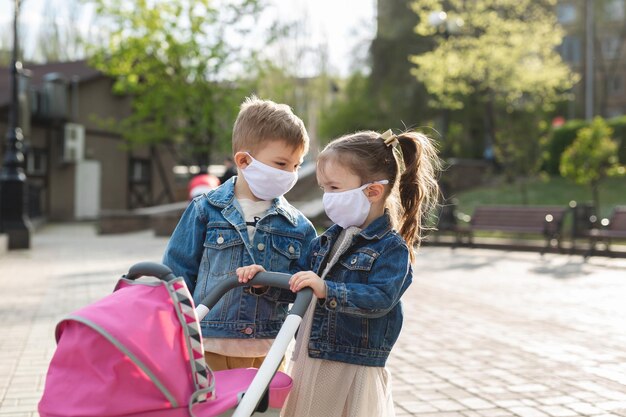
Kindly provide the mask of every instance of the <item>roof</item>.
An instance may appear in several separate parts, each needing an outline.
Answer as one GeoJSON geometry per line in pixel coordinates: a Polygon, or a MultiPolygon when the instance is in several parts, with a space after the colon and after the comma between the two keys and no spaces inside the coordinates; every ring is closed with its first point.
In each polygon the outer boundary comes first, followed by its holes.
{"type": "MultiPolygon", "coordinates": [[[[89,66],[86,60],[78,60],[80,61],[57,62],[42,64],[24,64],[24,68],[31,72],[30,87],[38,87],[42,85],[44,76],[50,73],[59,73],[69,81],[76,77],[79,83],[91,80],[102,75],[101,72],[89,66]]],[[[10,101],[10,97],[11,67],[0,66],[0,108],[8,105],[10,101]]]]}

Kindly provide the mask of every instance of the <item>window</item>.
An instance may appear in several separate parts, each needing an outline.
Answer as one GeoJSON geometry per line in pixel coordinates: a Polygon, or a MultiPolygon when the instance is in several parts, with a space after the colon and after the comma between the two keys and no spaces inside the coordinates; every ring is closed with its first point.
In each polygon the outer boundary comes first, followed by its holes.
{"type": "Polygon", "coordinates": [[[577,14],[576,5],[569,3],[557,4],[557,19],[559,23],[564,24],[568,24],[575,23],[577,19],[577,14]]]}
{"type": "Polygon", "coordinates": [[[559,48],[559,52],[562,57],[564,61],[575,64],[581,63],[581,42],[579,37],[575,36],[568,35],[563,38],[563,42],[559,48]]]}
{"type": "Polygon", "coordinates": [[[47,171],[47,162],[48,154],[46,149],[40,148],[31,148],[26,154],[25,162],[26,172],[28,176],[45,176],[47,171]]]}
{"type": "Polygon", "coordinates": [[[615,59],[619,57],[621,47],[622,47],[620,38],[613,36],[609,37],[604,37],[601,42],[602,54],[603,59],[615,59]]]}
{"type": "Polygon", "coordinates": [[[607,82],[607,91],[610,96],[621,95],[624,91],[624,80],[622,75],[617,75],[608,78],[606,82],[607,82]]]}
{"type": "Polygon", "coordinates": [[[149,183],[151,176],[151,167],[150,160],[144,159],[132,158],[130,161],[129,179],[131,183],[139,184],[140,183],[149,183]]]}

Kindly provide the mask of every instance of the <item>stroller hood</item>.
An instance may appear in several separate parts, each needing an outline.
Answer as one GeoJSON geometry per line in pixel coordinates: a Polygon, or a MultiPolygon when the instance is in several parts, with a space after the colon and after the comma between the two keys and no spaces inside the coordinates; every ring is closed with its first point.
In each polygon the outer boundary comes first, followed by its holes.
{"type": "Polygon", "coordinates": [[[192,394],[199,401],[204,400],[212,385],[204,360],[200,331],[190,295],[182,279],[178,278],[168,282],[149,282],[121,279],[112,294],[73,313],[58,324],[56,330],[57,348],[49,367],[43,396],[39,404],[39,412],[42,417],[71,416],[121,416],[144,415],[174,416],[187,409],[192,394]]]}

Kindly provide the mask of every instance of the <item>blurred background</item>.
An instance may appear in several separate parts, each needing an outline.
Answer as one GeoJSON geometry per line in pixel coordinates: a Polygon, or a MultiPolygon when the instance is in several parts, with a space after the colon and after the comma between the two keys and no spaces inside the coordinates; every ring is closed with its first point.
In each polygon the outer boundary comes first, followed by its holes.
{"type": "MultiPolygon", "coordinates": [[[[585,227],[592,227],[626,200],[626,0],[346,0],[342,1],[210,0],[1,0],[0,5],[0,131],[7,132],[3,170],[13,174],[20,193],[16,204],[3,186],[0,215],[6,231],[26,216],[30,222],[92,220],[152,207],[165,206],[158,212],[179,211],[189,195],[189,181],[200,173],[219,178],[225,171],[224,161],[230,154],[231,129],[241,101],[250,94],[289,104],[304,121],[312,141],[309,162],[330,139],[356,130],[417,129],[436,140],[447,167],[440,181],[444,192],[443,218],[454,224],[465,222],[478,205],[550,205],[584,208],[585,227]],[[13,71],[15,60],[22,63],[18,71],[13,71]]],[[[289,197],[312,218],[321,214],[313,168],[304,165],[300,183],[289,197]]]]}

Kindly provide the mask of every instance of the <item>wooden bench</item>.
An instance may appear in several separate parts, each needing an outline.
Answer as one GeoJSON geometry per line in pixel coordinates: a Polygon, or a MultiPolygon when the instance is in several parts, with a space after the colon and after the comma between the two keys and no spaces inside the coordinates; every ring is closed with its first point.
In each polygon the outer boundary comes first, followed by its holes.
{"type": "Polygon", "coordinates": [[[594,228],[589,231],[590,247],[589,251],[585,256],[589,256],[597,252],[596,246],[598,242],[603,242],[605,245],[605,251],[610,252],[611,239],[626,239],[626,206],[619,206],[614,208],[610,218],[601,220],[600,222],[601,228],[594,228]]]}
{"type": "Polygon", "coordinates": [[[457,227],[456,234],[457,244],[463,243],[463,237],[467,237],[467,241],[471,246],[473,242],[473,235],[475,231],[493,231],[526,234],[538,234],[544,236],[546,240],[546,245],[541,253],[555,244],[557,248],[561,250],[561,232],[563,219],[568,208],[557,206],[478,206],[471,217],[468,225],[457,227]]]}

